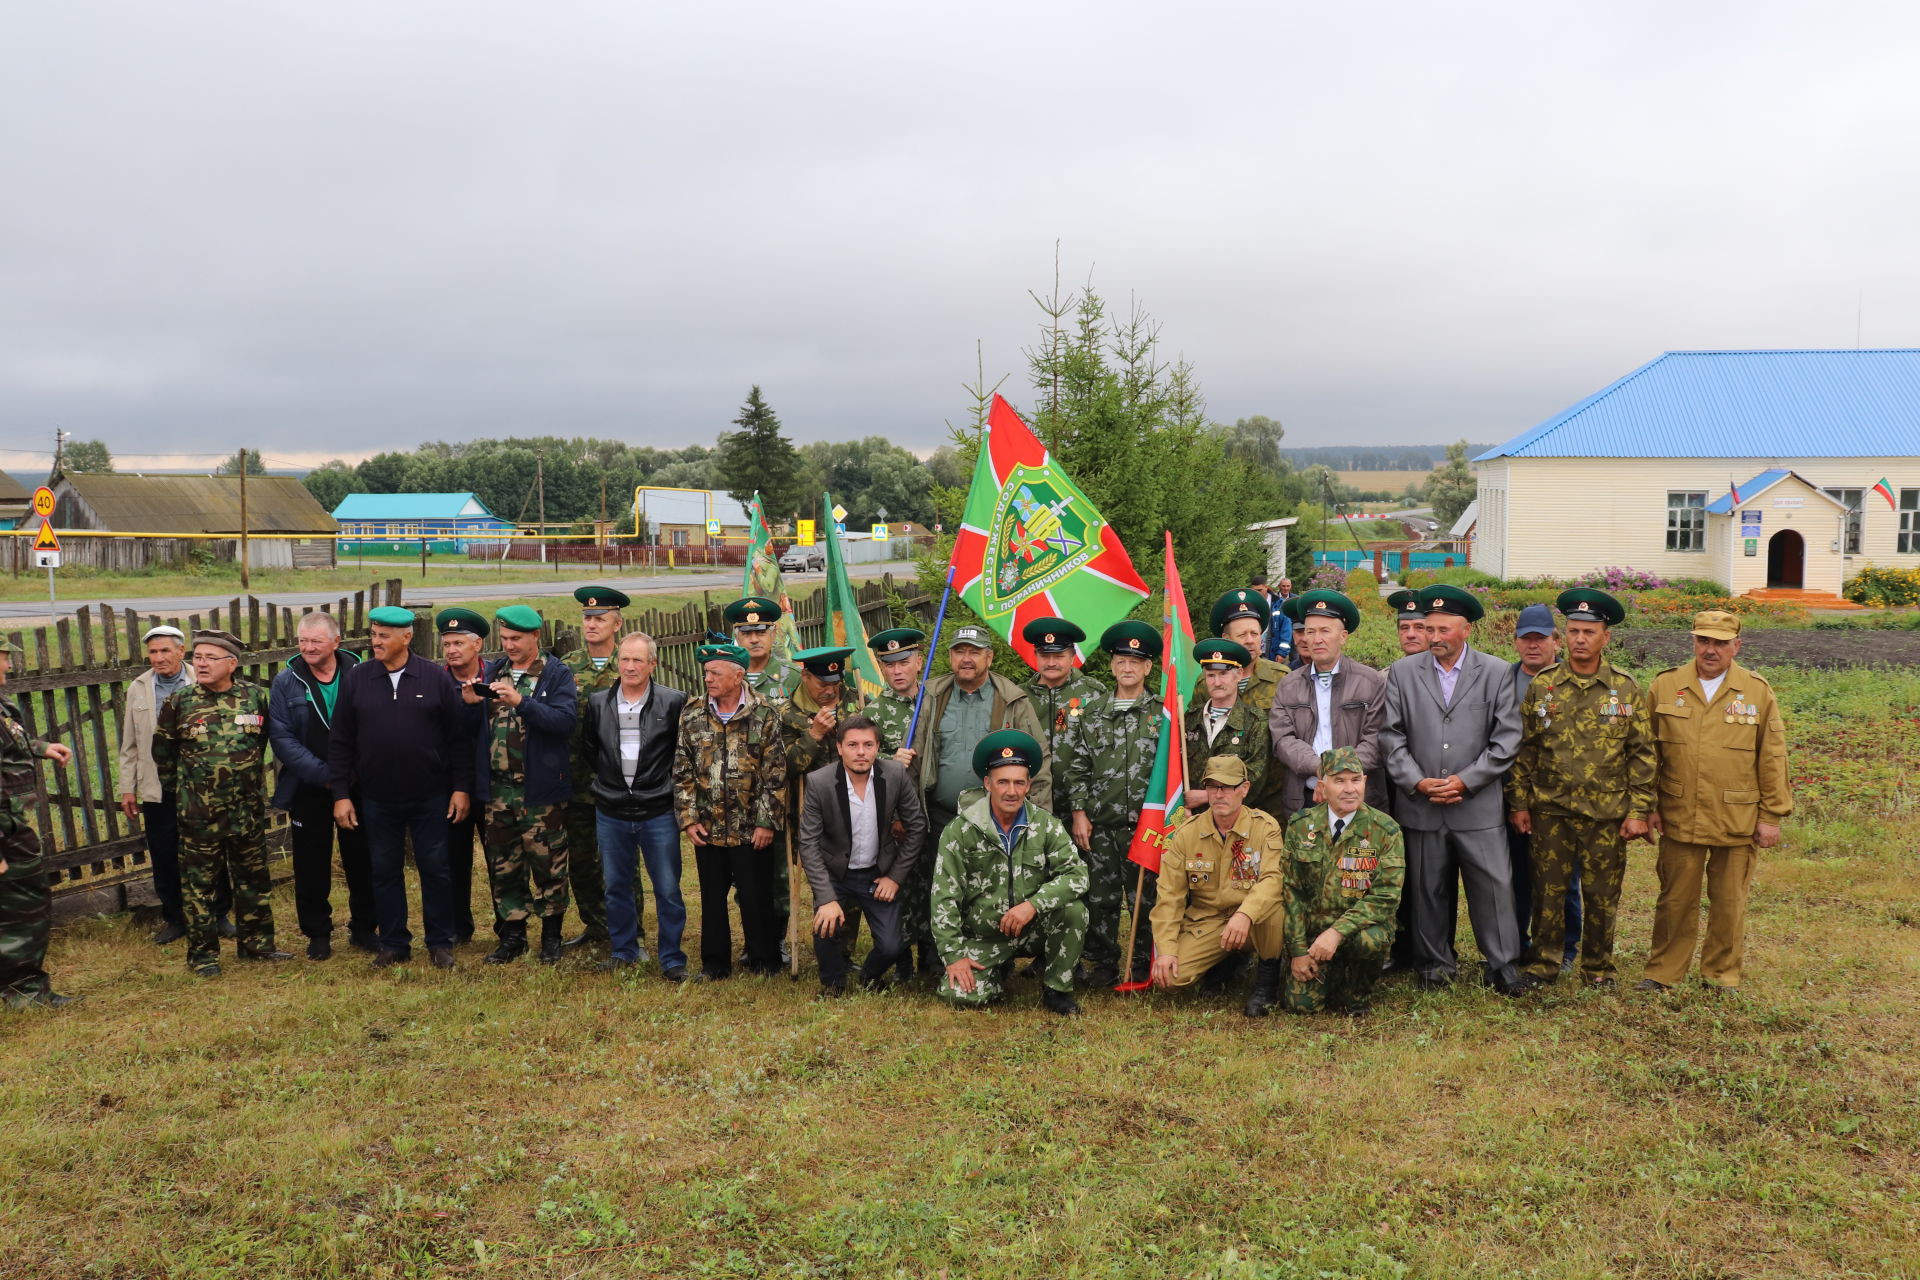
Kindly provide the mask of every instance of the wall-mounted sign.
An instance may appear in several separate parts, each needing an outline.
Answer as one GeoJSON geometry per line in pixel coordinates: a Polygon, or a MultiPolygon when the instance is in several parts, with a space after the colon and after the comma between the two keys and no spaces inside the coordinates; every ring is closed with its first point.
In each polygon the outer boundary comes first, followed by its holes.
{"type": "Polygon", "coordinates": [[[1759,538],[1746,538],[1744,541],[1744,554],[1748,557],[1757,557],[1758,552],[1759,538]]]}

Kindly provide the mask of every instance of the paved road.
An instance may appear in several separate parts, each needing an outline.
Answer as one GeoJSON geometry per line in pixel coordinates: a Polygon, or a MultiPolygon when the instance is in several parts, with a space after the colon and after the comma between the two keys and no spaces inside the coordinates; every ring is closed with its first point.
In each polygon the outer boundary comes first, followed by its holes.
{"type": "MultiPolygon", "coordinates": [[[[546,579],[415,587],[409,583],[404,589],[411,600],[524,598],[534,596],[569,596],[577,588],[589,585],[611,585],[632,596],[738,590],[742,572],[738,567],[709,573],[623,577],[580,577],[567,566],[568,572],[546,579]]],[[[207,612],[230,601],[235,593],[188,597],[115,597],[108,601],[116,606],[132,606],[144,613],[177,616],[207,612]]],[[[46,601],[0,602],[0,621],[14,627],[42,625],[48,620],[46,601]]],[[[296,608],[338,601],[343,592],[337,591],[271,593],[272,602],[296,608]]],[[[848,566],[855,581],[890,573],[903,577],[915,571],[911,560],[848,566]]],[[[58,599],[60,616],[71,616],[79,606],[99,603],[98,597],[82,596],[58,599]]],[[[790,587],[802,588],[824,581],[822,573],[787,574],[790,587]]],[[[405,579],[404,572],[387,575],[405,579]]]]}

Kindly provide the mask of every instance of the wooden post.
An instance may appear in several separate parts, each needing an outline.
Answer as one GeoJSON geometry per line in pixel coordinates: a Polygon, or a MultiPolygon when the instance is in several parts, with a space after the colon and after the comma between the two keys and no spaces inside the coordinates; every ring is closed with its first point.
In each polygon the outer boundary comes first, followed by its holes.
{"type": "Polygon", "coordinates": [[[243,443],[238,452],[239,468],[240,542],[240,576],[243,590],[250,590],[249,542],[247,488],[247,464],[246,447],[243,443]]]}

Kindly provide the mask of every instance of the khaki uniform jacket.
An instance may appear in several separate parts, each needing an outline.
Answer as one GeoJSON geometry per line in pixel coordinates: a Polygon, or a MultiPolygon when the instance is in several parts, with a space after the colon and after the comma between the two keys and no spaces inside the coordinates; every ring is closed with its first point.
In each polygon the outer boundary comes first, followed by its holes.
{"type": "MultiPolygon", "coordinates": [[[[160,803],[163,790],[152,753],[152,746],[158,709],[154,673],[150,668],[130,683],[127,688],[118,755],[118,794],[132,792],[140,803],[160,803]]],[[[183,688],[194,684],[190,675],[183,688]]]]}
{"type": "Polygon", "coordinates": [[[1658,808],[1665,835],[1679,842],[1714,847],[1750,845],[1757,823],[1779,824],[1793,810],[1787,772],[1785,726],[1771,688],[1763,678],[1734,662],[1711,704],[1706,701],[1693,662],[1655,675],[1649,688],[1657,761],[1658,808]]]}
{"type": "Polygon", "coordinates": [[[1284,832],[1278,820],[1263,811],[1244,806],[1228,834],[1220,834],[1210,811],[1198,814],[1178,827],[1162,855],[1156,902],[1150,916],[1155,948],[1160,954],[1174,954],[1184,926],[1225,920],[1237,911],[1245,911],[1256,926],[1264,923],[1282,910],[1285,866],[1284,832]]]}
{"type": "MultiPolygon", "coordinates": [[[[949,672],[929,682],[914,746],[917,750],[913,773],[923,792],[932,786],[939,773],[939,725],[954,687],[954,676],[949,672]]],[[[991,671],[987,681],[993,692],[988,732],[1009,728],[1026,732],[1044,747],[1048,738],[1025,688],[991,671]]],[[[1032,779],[1028,802],[1051,812],[1053,761],[1049,755],[1032,779]]]]}

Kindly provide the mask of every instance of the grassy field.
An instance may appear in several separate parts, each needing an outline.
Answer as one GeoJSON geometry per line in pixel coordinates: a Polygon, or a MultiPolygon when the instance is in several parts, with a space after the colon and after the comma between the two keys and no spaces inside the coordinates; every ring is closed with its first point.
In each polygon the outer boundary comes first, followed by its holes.
{"type": "Polygon", "coordinates": [[[1431,471],[1391,470],[1344,470],[1333,473],[1340,482],[1359,490],[1387,492],[1397,496],[1403,492],[1408,485],[1423,486],[1431,471]]]}
{"type": "MultiPolygon", "coordinates": [[[[1739,996],[1548,993],[1514,1005],[1468,987],[1432,995],[1393,985],[1368,1020],[1244,1019],[1233,1001],[1096,995],[1073,1024],[1039,1013],[1032,984],[993,1013],[952,1013],[919,991],[818,1002],[810,976],[674,988],[647,971],[620,981],[575,968],[484,967],[476,944],[451,974],[424,965],[377,975],[345,948],[329,965],[242,966],[210,985],[187,976],[178,945],[159,953],[127,919],[90,921],[58,932],[51,962],[61,988],[88,996],[72,1011],[0,1019],[6,1088],[0,1095],[0,1276],[728,1276],[1207,1277],[1227,1280],[1521,1275],[1547,1277],[1887,1277],[1920,1275],[1920,924],[1911,853],[1920,804],[1920,672],[1773,673],[1789,709],[1800,808],[1758,877],[1750,920],[1749,986],[1739,996]]],[[[1636,845],[1619,939],[1624,986],[1638,978],[1650,925],[1651,853],[1636,845]]],[[[286,944],[293,914],[285,891],[275,898],[286,944]]]]}
{"type": "MultiPolygon", "coordinates": [[[[350,558],[333,570],[260,569],[251,574],[251,592],[265,598],[283,592],[337,591],[346,594],[367,588],[369,582],[400,578],[408,592],[453,587],[461,584],[593,578],[594,564],[553,566],[514,562],[484,566],[458,556],[430,559],[427,573],[423,578],[418,560],[370,558],[364,568],[350,558]]],[[[237,566],[223,563],[204,572],[111,573],[76,567],[58,570],[56,587],[61,600],[130,601],[143,597],[171,597],[242,593],[237,566]]],[[[26,572],[18,576],[0,574],[0,601],[45,601],[46,573],[26,572]]],[[[663,582],[696,570],[662,570],[657,575],[663,582]]],[[[636,576],[632,570],[608,570],[622,578],[636,576]]]]}

